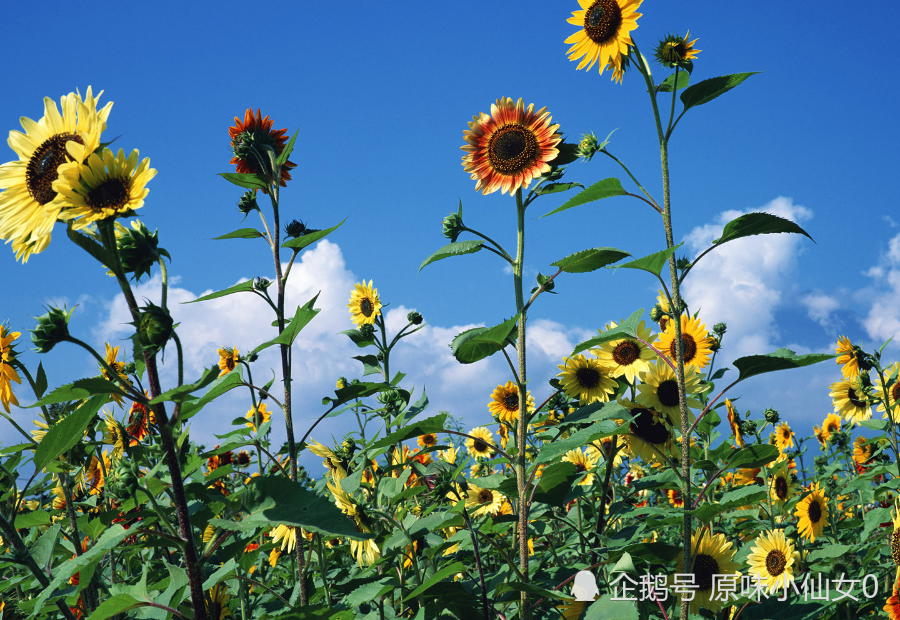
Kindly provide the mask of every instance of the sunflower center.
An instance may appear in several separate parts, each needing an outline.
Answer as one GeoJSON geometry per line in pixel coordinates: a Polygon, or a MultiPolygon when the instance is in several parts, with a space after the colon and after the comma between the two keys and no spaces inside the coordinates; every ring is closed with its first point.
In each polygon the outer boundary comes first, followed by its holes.
{"type": "Polygon", "coordinates": [[[695,560],[693,572],[698,589],[701,591],[711,590],[714,575],[719,573],[719,566],[716,560],[712,556],[705,554],[698,554],[695,560]]]}
{"type": "Polygon", "coordinates": [[[677,381],[673,379],[660,382],[657,388],[657,396],[661,404],[666,407],[673,407],[679,405],[679,397],[677,381]]]}
{"type": "Polygon", "coordinates": [[[528,167],[534,160],[538,154],[539,148],[537,139],[533,132],[518,124],[512,124],[499,128],[491,137],[487,149],[487,156],[493,168],[503,174],[514,174],[528,167]]]}
{"type": "Polygon", "coordinates": [[[822,516],[822,512],[820,504],[817,500],[813,500],[809,503],[808,510],[808,516],[811,523],[815,524],[819,522],[822,516]]]}
{"type": "Polygon", "coordinates": [[[365,298],[360,301],[360,311],[366,318],[371,317],[374,311],[374,305],[370,299],[365,298]]]}
{"type": "Polygon", "coordinates": [[[234,369],[236,364],[234,358],[235,357],[228,357],[225,362],[226,366],[229,370],[233,370],[234,369]]]}
{"type": "Polygon", "coordinates": [[[891,404],[893,405],[897,404],[898,400],[900,397],[900,379],[890,389],[891,404]]]}
{"type": "Polygon", "coordinates": [[[767,571],[771,576],[776,577],[784,572],[786,565],[786,557],[782,551],[776,549],[769,552],[765,561],[767,571]]]}
{"type": "Polygon", "coordinates": [[[849,388],[847,393],[847,397],[852,404],[856,407],[863,408],[866,406],[866,403],[859,398],[858,394],[855,389],[849,388]]]}
{"type": "Polygon", "coordinates": [[[436,437],[433,435],[426,435],[423,439],[423,443],[428,447],[432,446],[436,444],[436,437]]]}
{"type": "Polygon", "coordinates": [[[485,489],[479,490],[478,498],[478,502],[482,504],[484,503],[488,503],[493,501],[493,495],[492,491],[485,489]]]}
{"type": "Polygon", "coordinates": [[[484,441],[476,439],[473,444],[474,450],[478,453],[486,452],[488,447],[484,441]]]}
{"type": "Polygon", "coordinates": [[[578,473],[586,472],[588,468],[585,462],[576,462],[572,464],[574,464],[575,468],[578,473]]]}
{"type": "Polygon", "coordinates": [[[65,148],[67,142],[73,140],[83,145],[84,141],[79,135],[70,133],[62,133],[53,136],[43,142],[33,153],[26,167],[26,186],[33,199],[41,205],[47,204],[55,198],[57,194],[52,188],[52,183],[58,178],[57,167],[71,160],[65,148]]]}
{"type": "Polygon", "coordinates": [[[684,40],[667,42],[662,53],[664,59],[670,62],[677,62],[683,60],[687,53],[687,48],[684,40]]]}
{"type": "Polygon", "coordinates": [[[603,44],[608,42],[616,37],[623,21],[621,9],[616,0],[597,0],[587,10],[584,22],[584,29],[587,35],[596,43],[603,44]]]}
{"type": "Polygon", "coordinates": [[[589,367],[583,367],[577,369],[574,374],[579,386],[586,389],[591,389],[595,388],[600,384],[601,376],[599,372],[595,368],[589,367]]]}
{"type": "Polygon", "coordinates": [[[507,411],[513,412],[517,412],[519,408],[519,398],[517,393],[510,393],[505,395],[502,402],[504,407],[507,411]]]}
{"type": "Polygon", "coordinates": [[[638,408],[631,411],[634,416],[634,420],[630,424],[630,431],[636,436],[652,444],[663,444],[669,439],[670,433],[664,424],[655,422],[652,410],[642,408],[638,408]]]}
{"type": "MultiPolygon", "coordinates": [[[[684,333],[682,333],[682,347],[684,355],[684,363],[687,364],[693,360],[697,353],[697,344],[692,335],[684,333]]],[[[674,360],[677,356],[676,349],[676,342],[674,338],[669,348],[670,355],[674,360]]]]}
{"type": "Polygon", "coordinates": [[[631,340],[624,340],[615,347],[612,353],[612,357],[616,363],[622,366],[626,366],[631,364],[638,359],[639,359],[641,351],[637,343],[631,340]]]}
{"type": "Polygon", "coordinates": [[[776,494],[779,500],[783,501],[787,498],[788,490],[788,485],[786,480],[781,476],[776,477],[774,486],[776,494]]]}
{"type": "Polygon", "coordinates": [[[98,211],[109,209],[116,211],[128,203],[130,196],[129,197],[130,184],[123,179],[115,178],[110,178],[98,186],[90,190],[87,196],[87,203],[93,210],[98,211]]]}
{"type": "Polygon", "coordinates": [[[891,551],[892,558],[897,565],[900,566],[900,530],[895,529],[891,537],[890,547],[891,551]]]}

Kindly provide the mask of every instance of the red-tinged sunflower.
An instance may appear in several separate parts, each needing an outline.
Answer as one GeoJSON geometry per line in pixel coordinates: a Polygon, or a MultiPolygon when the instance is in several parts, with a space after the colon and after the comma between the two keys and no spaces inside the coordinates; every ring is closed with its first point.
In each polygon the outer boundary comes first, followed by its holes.
{"type": "Polygon", "coordinates": [[[642,15],[636,12],[643,0],[578,0],[581,10],[574,11],[567,22],[582,29],[565,39],[565,43],[572,45],[567,52],[570,61],[580,60],[577,70],[584,68],[591,69],[598,61],[600,74],[610,65],[620,70],[624,58],[628,53],[628,46],[632,44],[630,32],[637,28],[637,19],[642,15]]]}
{"type": "Polygon", "coordinates": [[[128,423],[126,427],[126,431],[131,438],[128,446],[133,447],[137,445],[150,434],[149,427],[150,423],[155,423],[155,414],[151,411],[143,404],[136,401],[132,403],[128,416],[128,423]]]}
{"type": "Polygon", "coordinates": [[[667,489],[666,494],[668,500],[671,505],[676,508],[683,508],[684,502],[681,492],[679,490],[667,489]]]}
{"type": "Polygon", "coordinates": [[[521,97],[516,101],[504,96],[491,105],[491,114],[481,113],[468,123],[469,129],[463,131],[466,144],[460,148],[468,153],[461,159],[465,172],[470,173],[472,179],[477,181],[476,190],[486,195],[500,189],[502,193],[512,194],[521,188],[527,189],[532,180],[551,169],[550,162],[560,153],[557,147],[562,140],[562,136],[558,133],[559,125],[550,125],[552,118],[545,107],[535,112],[533,103],[526,108],[521,97]]]}
{"type": "Polygon", "coordinates": [[[900,588],[900,581],[894,580],[892,595],[887,600],[882,609],[888,614],[889,620],[900,620],[900,596],[898,596],[898,588],[900,588]]]}
{"type": "Polygon", "coordinates": [[[875,452],[876,446],[874,443],[866,441],[866,439],[862,437],[858,437],[854,440],[853,457],[858,469],[864,469],[864,467],[873,456],[875,452]]]}
{"type": "MultiPolygon", "coordinates": [[[[234,155],[230,163],[237,164],[237,173],[248,173],[259,174],[264,172],[269,165],[265,147],[270,147],[275,152],[276,156],[281,154],[288,139],[286,134],[287,129],[272,130],[273,122],[267,115],[264,119],[258,108],[254,117],[253,109],[247,109],[243,122],[235,116],[235,125],[229,128],[229,134],[234,155]]],[[[280,184],[283,188],[291,177],[290,170],[297,166],[288,159],[281,167],[280,184]]],[[[262,189],[263,193],[267,193],[267,189],[262,189]]]]}

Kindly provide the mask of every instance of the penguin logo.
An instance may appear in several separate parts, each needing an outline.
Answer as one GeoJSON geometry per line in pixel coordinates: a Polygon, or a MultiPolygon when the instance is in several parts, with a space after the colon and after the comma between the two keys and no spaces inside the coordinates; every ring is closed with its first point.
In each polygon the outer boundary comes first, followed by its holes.
{"type": "Polygon", "coordinates": [[[576,601],[594,601],[599,593],[595,575],[588,570],[581,570],[575,576],[574,583],[572,589],[572,594],[576,601]]]}

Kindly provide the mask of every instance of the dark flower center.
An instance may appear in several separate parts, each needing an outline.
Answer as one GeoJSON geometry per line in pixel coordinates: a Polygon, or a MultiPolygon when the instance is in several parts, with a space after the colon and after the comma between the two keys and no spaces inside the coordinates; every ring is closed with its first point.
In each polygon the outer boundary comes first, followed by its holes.
{"type": "Polygon", "coordinates": [[[893,385],[890,390],[890,398],[892,406],[896,404],[900,398],[900,379],[899,381],[893,385]]]}
{"type": "MultiPolygon", "coordinates": [[[[684,333],[682,333],[682,347],[684,355],[684,363],[687,364],[693,360],[697,353],[697,344],[692,335],[684,333]]],[[[676,341],[674,338],[669,349],[670,355],[674,360],[677,356],[676,351],[676,341]]]]}
{"type": "Polygon", "coordinates": [[[815,524],[819,522],[822,516],[822,512],[821,507],[818,501],[814,499],[809,503],[808,510],[808,516],[811,523],[815,524]]]}
{"type": "Polygon", "coordinates": [[[711,590],[714,575],[719,573],[719,566],[716,560],[712,556],[705,554],[698,554],[695,560],[693,572],[698,589],[701,591],[711,590]]]}
{"type": "Polygon", "coordinates": [[[864,408],[866,407],[866,403],[860,399],[857,392],[852,388],[848,388],[847,396],[850,401],[855,407],[864,408]]]}
{"type": "Polygon", "coordinates": [[[686,42],[682,40],[675,41],[666,43],[661,54],[665,60],[671,62],[677,62],[683,60],[688,52],[686,42]]]}
{"type": "Polygon", "coordinates": [[[786,565],[786,558],[783,552],[777,549],[769,552],[765,561],[767,571],[771,576],[776,577],[784,572],[786,565]]]}
{"type": "Polygon", "coordinates": [[[71,160],[66,151],[65,145],[68,141],[73,140],[83,145],[83,140],[79,135],[70,133],[62,133],[53,136],[43,142],[33,153],[26,166],[26,186],[33,199],[41,205],[51,202],[58,194],[52,188],[52,184],[58,177],[57,170],[58,166],[71,160]]]}
{"type": "Polygon", "coordinates": [[[117,210],[129,202],[129,195],[130,183],[123,179],[115,178],[110,178],[100,185],[90,190],[87,197],[87,203],[93,210],[98,211],[105,209],[110,209],[117,210]]]}
{"type": "Polygon", "coordinates": [[[630,429],[632,434],[652,444],[664,444],[670,437],[670,433],[663,423],[655,422],[652,410],[642,408],[630,410],[635,419],[630,424],[630,429]]]}
{"type": "Polygon", "coordinates": [[[679,405],[678,386],[676,380],[671,379],[660,382],[657,388],[657,396],[661,404],[666,407],[673,407],[679,405]]]}
{"type": "Polygon", "coordinates": [[[587,9],[584,22],[584,30],[590,39],[599,44],[606,43],[615,38],[623,21],[621,9],[616,0],[597,0],[587,9]]]}
{"type": "Polygon", "coordinates": [[[502,127],[492,134],[487,147],[487,157],[494,169],[503,174],[514,174],[528,167],[536,158],[539,153],[538,141],[533,132],[517,124],[510,124],[502,127]]]}
{"type": "Polygon", "coordinates": [[[891,536],[890,546],[892,558],[897,565],[900,566],[900,530],[895,529],[891,536]]]}
{"type": "Polygon", "coordinates": [[[590,389],[596,388],[600,384],[601,376],[599,372],[594,367],[583,367],[577,369],[574,374],[578,383],[581,388],[590,389]]]}
{"type": "Polygon", "coordinates": [[[626,366],[631,364],[640,357],[640,348],[637,343],[631,340],[624,340],[615,347],[612,354],[614,361],[621,366],[626,366]]]}
{"type": "Polygon", "coordinates": [[[233,370],[234,369],[236,364],[235,360],[233,356],[229,356],[225,361],[226,366],[229,370],[233,370]]]}
{"type": "Polygon", "coordinates": [[[787,498],[788,490],[788,484],[784,477],[780,476],[775,477],[775,482],[774,486],[776,494],[779,500],[783,501],[787,498]]]}
{"type": "Polygon", "coordinates": [[[473,444],[473,449],[474,447],[475,452],[479,453],[486,452],[488,448],[487,444],[484,441],[476,439],[473,444]]]}
{"type": "Polygon", "coordinates": [[[360,311],[365,317],[369,317],[373,315],[374,309],[374,305],[370,299],[364,298],[360,303],[360,311]]]}
{"type": "Polygon", "coordinates": [[[573,463],[577,472],[579,473],[586,472],[588,468],[587,469],[586,463],[582,462],[575,462],[577,463],[573,463]]]}
{"type": "Polygon", "coordinates": [[[423,438],[423,442],[426,446],[430,447],[436,444],[436,436],[432,435],[425,435],[423,438]]]}
{"type": "Polygon", "coordinates": [[[492,491],[485,489],[479,490],[478,498],[478,502],[483,504],[484,503],[492,502],[494,498],[492,491]]]}
{"type": "Polygon", "coordinates": [[[503,405],[506,410],[512,412],[517,412],[519,408],[519,398],[517,393],[509,393],[503,397],[503,405]]]}

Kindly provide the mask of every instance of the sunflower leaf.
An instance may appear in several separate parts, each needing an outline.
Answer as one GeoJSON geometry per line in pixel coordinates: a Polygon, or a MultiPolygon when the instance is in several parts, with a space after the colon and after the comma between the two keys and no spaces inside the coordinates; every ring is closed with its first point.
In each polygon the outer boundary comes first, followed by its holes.
{"type": "Polygon", "coordinates": [[[690,74],[685,71],[682,72],[674,73],[668,77],[656,87],[657,92],[671,92],[674,90],[679,90],[685,88],[689,85],[690,74]],[[677,85],[675,82],[675,76],[678,76],[677,85]]]}
{"type": "Polygon", "coordinates": [[[225,375],[216,378],[212,381],[210,389],[198,400],[183,403],[180,420],[183,421],[195,415],[207,404],[222,394],[242,384],[243,380],[242,374],[243,370],[243,366],[237,366],[235,369],[225,375]]]}
{"type": "Polygon", "coordinates": [[[261,351],[276,344],[291,345],[301,330],[319,313],[320,309],[313,308],[318,296],[318,292],[312,299],[302,306],[298,306],[294,316],[278,336],[256,347],[251,355],[257,354],[261,351]]]}
{"type": "Polygon", "coordinates": [[[637,329],[645,310],[642,308],[636,311],[618,326],[606,331],[595,337],[583,342],[576,346],[572,354],[574,356],[586,350],[597,346],[602,343],[627,337],[634,337],[638,336],[637,329]]]}
{"type": "Polygon", "coordinates": [[[198,380],[193,383],[180,386],[167,391],[163,393],[151,400],[151,404],[156,404],[169,401],[181,402],[193,392],[203,388],[212,383],[218,376],[220,369],[217,365],[208,368],[198,380]]]}
{"type": "Polygon", "coordinates": [[[747,72],[709,78],[687,88],[680,96],[685,111],[693,107],[707,103],[735,87],[751,76],[761,72],[747,72]]]}
{"type": "Polygon", "coordinates": [[[276,159],[276,165],[283,166],[288,159],[293,150],[294,144],[299,133],[299,126],[294,134],[288,142],[284,147],[281,152],[276,159]]]}
{"type": "Polygon", "coordinates": [[[352,357],[358,360],[363,364],[364,368],[363,377],[372,374],[380,374],[382,371],[379,363],[375,355],[368,354],[366,355],[352,357]]]}
{"type": "Polygon", "coordinates": [[[388,435],[384,438],[369,447],[372,451],[380,448],[389,446],[416,437],[430,433],[436,433],[444,430],[444,425],[447,415],[442,413],[408,425],[388,435]]]}
{"type": "Polygon", "coordinates": [[[605,198],[627,194],[620,182],[617,178],[613,177],[598,182],[585,189],[570,199],[565,203],[556,209],[540,217],[546,217],[574,207],[605,198]]]}
{"type": "Polygon", "coordinates": [[[474,363],[492,355],[503,349],[507,343],[507,339],[515,330],[519,315],[517,314],[504,322],[493,327],[479,327],[468,330],[456,336],[450,345],[453,356],[461,363],[466,364],[474,363]]]}
{"type": "Polygon", "coordinates": [[[100,407],[107,402],[106,394],[93,397],[83,405],[51,427],[36,448],[33,461],[36,471],[41,471],[53,460],[82,441],[85,429],[89,426],[100,407]]]}
{"type": "Polygon", "coordinates": [[[238,186],[250,189],[260,189],[267,190],[269,183],[267,179],[261,175],[253,173],[219,173],[224,179],[238,186]]]}
{"type": "Polygon", "coordinates": [[[542,473],[534,493],[534,501],[558,507],[563,506],[567,495],[571,489],[573,484],[579,477],[574,464],[566,461],[560,461],[547,466],[542,473]]]}
{"type": "Polygon", "coordinates": [[[609,419],[597,421],[585,428],[570,434],[568,438],[544,444],[539,451],[535,463],[538,464],[551,461],[557,457],[564,454],[570,450],[578,449],[594,441],[614,435],[627,433],[629,429],[630,419],[626,419],[622,424],[617,424],[616,420],[609,419]]]}
{"type": "Polygon", "coordinates": [[[639,616],[638,610],[634,602],[628,599],[615,599],[609,594],[604,594],[601,598],[590,605],[585,612],[584,620],[598,620],[608,618],[615,618],[618,620],[638,620],[639,616]]]}
{"type": "Polygon", "coordinates": [[[779,454],[779,450],[776,446],[768,444],[756,444],[749,445],[732,453],[732,455],[727,464],[726,468],[753,468],[760,467],[769,463],[777,458],[779,454]]]}
{"type": "Polygon", "coordinates": [[[603,247],[584,250],[570,255],[556,262],[550,264],[567,273],[587,273],[616,262],[627,256],[632,256],[628,253],[614,248],[607,248],[603,247]]]}
{"type": "Polygon", "coordinates": [[[71,240],[108,268],[114,264],[114,257],[102,245],[98,243],[91,237],[77,232],[70,227],[67,227],[67,235],[71,240]]]}
{"type": "Polygon", "coordinates": [[[644,270],[654,275],[659,276],[668,259],[683,245],[683,242],[677,245],[672,247],[635,260],[625,264],[615,266],[614,269],[624,268],[644,270]]]}
{"type": "Polygon", "coordinates": [[[121,396],[126,395],[117,384],[100,377],[92,377],[78,380],[55,389],[47,395],[28,407],[35,407],[75,400],[81,400],[94,395],[102,395],[115,394],[121,396]]]}
{"type": "Polygon", "coordinates": [[[217,298],[229,295],[234,293],[247,291],[248,292],[253,291],[254,280],[250,279],[223,290],[199,297],[197,299],[181,303],[193,303],[217,298]]]}
{"type": "Polygon", "coordinates": [[[253,228],[242,228],[221,236],[213,238],[213,240],[236,239],[248,239],[264,237],[264,234],[258,230],[253,228]]]}
{"type": "Polygon", "coordinates": [[[806,236],[815,243],[811,236],[803,229],[792,221],[769,213],[755,212],[742,215],[729,222],[725,226],[721,237],[713,241],[713,245],[720,245],[726,242],[743,237],[761,234],[786,233],[796,233],[806,236]]]}
{"type": "Polygon", "coordinates": [[[580,187],[584,190],[584,186],[579,183],[571,182],[569,183],[553,183],[535,188],[533,191],[535,195],[542,195],[562,192],[567,191],[575,187],[580,187]]]}
{"type": "Polygon", "coordinates": [[[477,240],[470,240],[455,242],[446,245],[436,251],[431,255],[420,265],[419,272],[427,265],[442,259],[455,256],[474,253],[480,251],[485,241],[479,239],[477,240]]]}
{"type": "Polygon", "coordinates": [[[347,218],[345,218],[340,223],[330,228],[309,233],[302,236],[285,241],[281,247],[290,248],[297,252],[306,247],[320,240],[341,226],[345,222],[347,218]]]}
{"type": "Polygon", "coordinates": [[[770,354],[745,356],[734,361],[734,365],[739,371],[738,382],[756,375],[779,370],[802,367],[836,358],[837,354],[813,354],[797,355],[791,350],[784,348],[780,348],[770,354]]]}
{"type": "Polygon", "coordinates": [[[335,391],[336,398],[325,397],[321,400],[324,406],[330,403],[332,407],[336,407],[347,402],[383,391],[391,389],[391,386],[385,383],[379,383],[362,382],[358,383],[352,383],[343,388],[335,391]]]}

